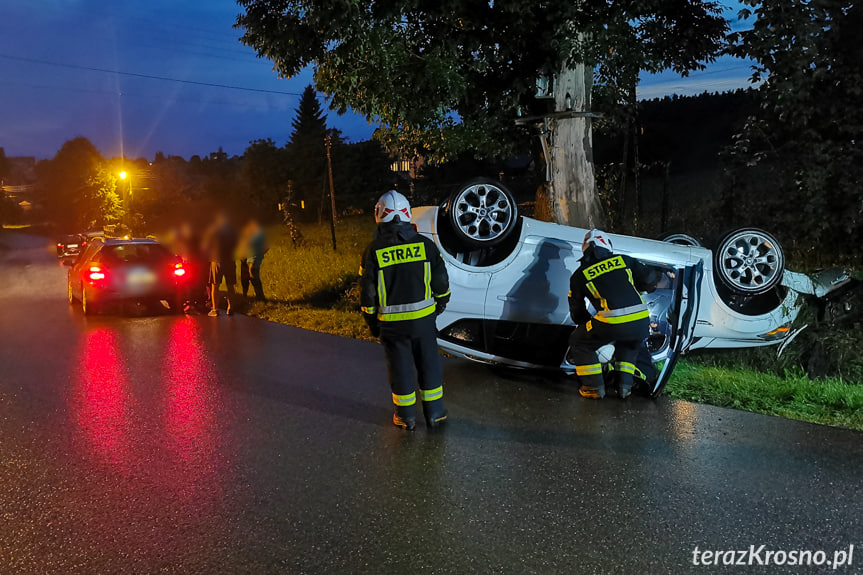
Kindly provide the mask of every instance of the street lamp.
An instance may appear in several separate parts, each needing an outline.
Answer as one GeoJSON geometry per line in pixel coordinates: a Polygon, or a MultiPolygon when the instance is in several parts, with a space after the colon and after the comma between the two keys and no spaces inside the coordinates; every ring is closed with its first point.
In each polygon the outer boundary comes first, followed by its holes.
{"type": "Polygon", "coordinates": [[[119,174],[120,179],[125,180],[127,176],[127,172],[123,171],[122,170],[119,174]]]}

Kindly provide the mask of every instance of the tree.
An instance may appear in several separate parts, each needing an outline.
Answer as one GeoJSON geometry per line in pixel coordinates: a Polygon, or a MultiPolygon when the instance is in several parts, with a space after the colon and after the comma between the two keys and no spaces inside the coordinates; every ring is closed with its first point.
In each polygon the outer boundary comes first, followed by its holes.
{"type": "Polygon", "coordinates": [[[588,225],[602,223],[603,216],[593,184],[591,120],[583,115],[595,111],[592,102],[594,82],[600,83],[603,101],[617,102],[621,95],[633,90],[639,70],[657,71],[670,68],[682,73],[699,67],[717,51],[727,27],[718,2],[703,0],[628,0],[612,3],[596,0],[515,0],[488,2],[457,0],[445,2],[356,0],[237,0],[244,9],[236,24],[245,31],[241,40],[272,61],[282,76],[292,76],[308,65],[313,65],[317,87],[333,99],[330,106],[342,113],[350,107],[383,126],[380,136],[392,151],[433,159],[469,151],[481,156],[502,156],[525,146],[529,132],[513,123],[519,113],[543,117],[554,111],[570,114],[545,123],[550,136],[552,181],[545,187],[552,218],[561,223],[588,225]],[[551,78],[550,100],[535,99],[539,77],[551,78]]]}
{"type": "Polygon", "coordinates": [[[89,229],[100,228],[107,225],[120,223],[125,213],[123,203],[117,191],[117,179],[113,172],[102,165],[88,179],[87,184],[78,198],[79,208],[79,222],[89,229]]]}
{"type": "Polygon", "coordinates": [[[741,17],[756,16],[753,28],[733,35],[731,53],[755,60],[753,81],[764,81],[758,91],[758,106],[729,151],[734,185],[729,202],[736,206],[738,213],[757,215],[759,224],[789,231],[788,243],[802,252],[824,255],[823,245],[831,245],[829,257],[840,251],[850,254],[858,253],[863,234],[863,111],[863,48],[858,37],[863,21],[863,4],[849,0],[745,0],[741,17]]]}
{"type": "Polygon", "coordinates": [[[80,227],[87,224],[82,202],[82,196],[90,185],[91,179],[96,175],[105,161],[100,153],[87,138],[79,137],[66,142],[52,159],[39,162],[36,167],[37,181],[44,194],[46,204],[45,206],[48,217],[62,229],[70,231],[80,231],[80,227]]]}
{"type": "Polygon", "coordinates": [[[287,148],[291,171],[293,175],[293,200],[306,202],[307,214],[318,214],[322,207],[321,199],[325,177],[326,164],[325,137],[327,133],[326,119],[323,114],[314,88],[310,85],[305,88],[298,107],[295,118],[292,123],[293,129],[287,148]]]}
{"type": "Polygon", "coordinates": [[[288,168],[288,159],[285,149],[277,147],[271,138],[252,141],[244,153],[242,172],[249,188],[250,199],[256,208],[274,214],[281,199],[286,195],[291,175],[288,168]]]}

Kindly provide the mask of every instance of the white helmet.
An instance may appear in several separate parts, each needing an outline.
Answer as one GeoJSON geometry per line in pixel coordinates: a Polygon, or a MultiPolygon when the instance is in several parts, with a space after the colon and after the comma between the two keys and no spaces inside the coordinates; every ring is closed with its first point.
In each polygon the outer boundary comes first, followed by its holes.
{"type": "Polygon", "coordinates": [[[382,195],[379,199],[375,207],[375,219],[378,224],[383,223],[390,222],[397,218],[404,222],[408,222],[412,219],[411,208],[407,198],[395,190],[391,190],[382,195]]]}
{"type": "Polygon", "coordinates": [[[603,231],[596,229],[592,229],[585,235],[582,248],[583,253],[591,246],[608,250],[609,252],[613,252],[613,248],[611,240],[603,231]]]}

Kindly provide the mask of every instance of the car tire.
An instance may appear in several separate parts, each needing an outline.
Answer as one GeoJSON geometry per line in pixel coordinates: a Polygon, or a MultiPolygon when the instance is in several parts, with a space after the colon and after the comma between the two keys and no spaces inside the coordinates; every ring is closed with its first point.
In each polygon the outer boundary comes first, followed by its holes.
{"type": "Polygon", "coordinates": [[[82,298],[81,300],[82,310],[84,314],[89,316],[98,313],[98,308],[95,304],[91,299],[87,297],[87,292],[86,287],[82,287],[82,298]]]}
{"type": "Polygon", "coordinates": [[[470,249],[480,249],[494,246],[504,240],[515,229],[518,219],[517,206],[513,194],[500,182],[487,178],[477,178],[461,186],[451,194],[446,206],[447,218],[458,240],[470,249]]]}
{"type": "Polygon", "coordinates": [[[671,233],[664,236],[659,240],[668,243],[692,247],[703,247],[703,243],[697,238],[691,235],[683,233],[671,233]]]}
{"type": "Polygon", "coordinates": [[[769,291],[781,283],[785,265],[784,252],[775,237],[763,230],[756,228],[741,228],[725,235],[714,252],[714,274],[720,283],[734,293],[742,295],[758,295],[769,291]]]}

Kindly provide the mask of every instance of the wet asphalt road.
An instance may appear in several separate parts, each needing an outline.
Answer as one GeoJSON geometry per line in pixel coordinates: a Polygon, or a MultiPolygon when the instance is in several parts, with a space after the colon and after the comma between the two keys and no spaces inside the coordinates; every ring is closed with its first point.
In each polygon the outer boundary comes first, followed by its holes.
{"type": "MultiPolygon", "coordinates": [[[[65,302],[65,274],[42,239],[0,232],[0,241],[13,246],[0,254],[0,573],[626,573],[680,573],[724,570],[692,566],[692,548],[742,549],[763,544],[774,549],[832,550],[863,543],[863,434],[665,399],[587,402],[566,381],[504,375],[458,360],[446,360],[446,397],[452,420],[443,433],[405,433],[391,426],[383,354],[377,346],[242,317],[86,317],[65,302]]],[[[823,573],[826,569],[785,567],[772,572],[823,573]]],[[[853,566],[835,573],[863,573],[861,548],[853,566]]]]}

